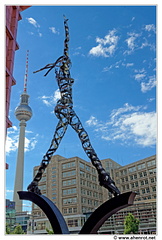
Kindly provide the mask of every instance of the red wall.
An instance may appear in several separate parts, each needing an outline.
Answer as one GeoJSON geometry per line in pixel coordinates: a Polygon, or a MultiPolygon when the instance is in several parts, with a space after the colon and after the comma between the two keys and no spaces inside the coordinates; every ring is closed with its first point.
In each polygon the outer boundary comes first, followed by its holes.
{"type": "Polygon", "coordinates": [[[16,41],[17,31],[18,25],[18,21],[22,19],[20,13],[22,11],[30,7],[31,6],[6,6],[6,128],[8,128],[12,126],[12,124],[8,117],[9,112],[10,100],[11,91],[11,87],[16,84],[16,80],[13,77],[14,59],[15,51],[19,49],[18,43],[16,41]]]}

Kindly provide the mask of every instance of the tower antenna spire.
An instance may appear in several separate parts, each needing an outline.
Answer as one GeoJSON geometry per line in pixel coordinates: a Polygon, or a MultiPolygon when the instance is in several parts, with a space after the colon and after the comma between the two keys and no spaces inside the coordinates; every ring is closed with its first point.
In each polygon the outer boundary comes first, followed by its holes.
{"type": "Polygon", "coordinates": [[[28,72],[28,60],[29,54],[29,50],[27,50],[26,57],[26,65],[24,79],[24,91],[26,94],[27,90],[27,86],[28,72]]]}

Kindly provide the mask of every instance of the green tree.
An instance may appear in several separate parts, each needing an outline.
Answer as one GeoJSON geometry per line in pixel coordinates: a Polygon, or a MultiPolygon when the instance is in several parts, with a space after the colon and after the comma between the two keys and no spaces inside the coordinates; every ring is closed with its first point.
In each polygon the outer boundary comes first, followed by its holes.
{"type": "Polygon", "coordinates": [[[139,219],[136,219],[133,214],[129,213],[125,218],[124,223],[124,234],[129,234],[134,233],[132,234],[138,233],[139,223],[139,219]]]}
{"type": "Polygon", "coordinates": [[[46,228],[47,234],[54,234],[53,230],[48,230],[50,229],[46,228]]]}
{"type": "Polygon", "coordinates": [[[22,226],[21,225],[17,225],[14,230],[14,231],[10,233],[12,234],[25,234],[23,230],[22,231],[22,226]]]}
{"type": "Polygon", "coordinates": [[[6,225],[6,234],[10,234],[11,232],[10,228],[7,222],[6,225]]]}

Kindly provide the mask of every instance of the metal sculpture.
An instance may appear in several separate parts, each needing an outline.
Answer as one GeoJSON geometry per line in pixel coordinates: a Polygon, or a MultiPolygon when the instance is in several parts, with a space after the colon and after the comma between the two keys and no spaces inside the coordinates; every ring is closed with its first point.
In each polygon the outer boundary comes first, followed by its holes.
{"type": "Polygon", "coordinates": [[[46,76],[51,70],[55,68],[56,78],[61,95],[61,98],[59,99],[55,108],[55,113],[59,121],[56,128],[51,144],[48,150],[44,156],[40,166],[36,175],[31,183],[28,187],[28,191],[36,193],[41,195],[41,193],[38,187],[38,183],[42,177],[42,173],[43,174],[50,161],[52,156],[57,149],[67,129],[69,124],[75,130],[78,135],[81,142],[83,148],[85,152],[90,159],[92,163],[95,167],[98,173],[100,185],[104,187],[110,191],[115,197],[121,193],[115,185],[115,182],[111,179],[110,175],[106,172],[101,163],[97,155],[90,142],[89,136],[83,127],[81,122],[79,118],[73,109],[72,91],[72,87],[74,80],[70,75],[70,71],[71,63],[68,52],[69,50],[69,30],[67,22],[69,20],[64,17],[65,36],[64,45],[64,55],[58,58],[55,63],[48,64],[44,67],[39,70],[34,72],[35,73],[43,70],[48,69],[48,70],[44,76],[46,76]]]}
{"type": "MultiPolygon", "coordinates": [[[[98,207],[90,216],[84,224],[79,233],[80,234],[97,234],[97,233],[100,228],[109,217],[110,217],[118,211],[122,209],[132,205],[133,204],[136,193],[132,192],[127,192],[122,194],[121,194],[116,197],[109,200],[108,200],[98,207]]],[[[46,197],[42,195],[35,194],[34,192],[22,191],[18,192],[20,199],[24,200],[28,200],[31,201],[39,206],[44,212],[48,218],[51,224],[54,233],[57,234],[68,234],[70,233],[68,229],[67,225],[62,215],[59,210],[51,200],[50,200],[46,197]]]]}

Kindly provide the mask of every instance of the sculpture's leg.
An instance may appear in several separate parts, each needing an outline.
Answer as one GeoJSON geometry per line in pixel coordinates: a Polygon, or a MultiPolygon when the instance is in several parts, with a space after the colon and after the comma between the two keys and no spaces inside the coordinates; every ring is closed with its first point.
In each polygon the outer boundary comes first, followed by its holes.
{"type": "Polygon", "coordinates": [[[133,204],[136,194],[135,192],[128,192],[121,194],[115,198],[111,198],[111,199],[105,202],[96,209],[90,216],[85,223],[81,230],[79,234],[97,234],[97,233],[100,228],[104,223],[107,219],[120,210],[129,206],[133,205],[133,204]]]}
{"type": "Polygon", "coordinates": [[[36,194],[41,194],[41,193],[38,187],[38,183],[42,177],[43,174],[50,161],[52,156],[57,149],[67,129],[68,123],[68,122],[65,118],[61,120],[59,120],[59,121],[56,127],[56,128],[53,139],[52,140],[50,147],[46,153],[43,157],[43,159],[36,175],[33,180],[28,187],[28,191],[38,193],[36,194]]]}
{"type": "Polygon", "coordinates": [[[87,155],[90,159],[92,163],[95,167],[98,172],[100,185],[105,187],[106,188],[112,193],[116,196],[120,194],[120,192],[116,186],[115,187],[115,182],[111,179],[110,175],[106,172],[101,163],[90,142],[89,136],[83,127],[78,117],[74,111],[75,110],[71,110],[70,115],[70,122],[69,122],[73,129],[77,132],[82,144],[83,148],[87,155]]]}

